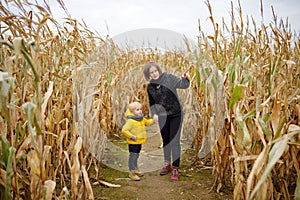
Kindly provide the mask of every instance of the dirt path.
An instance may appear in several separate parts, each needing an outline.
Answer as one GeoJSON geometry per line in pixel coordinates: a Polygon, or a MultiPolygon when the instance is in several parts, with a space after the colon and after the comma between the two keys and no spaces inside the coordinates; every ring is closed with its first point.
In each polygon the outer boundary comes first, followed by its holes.
{"type": "MultiPolygon", "coordinates": [[[[94,195],[96,200],[106,199],[115,200],[115,199],[132,200],[163,200],[167,199],[174,200],[193,200],[198,199],[200,200],[233,199],[232,195],[230,191],[217,193],[212,189],[213,183],[210,170],[203,170],[187,171],[186,167],[180,173],[180,180],[177,182],[169,182],[169,175],[161,176],[159,175],[159,171],[155,172],[146,173],[140,181],[132,181],[127,178],[127,173],[120,174],[120,172],[114,172],[107,168],[108,169],[103,169],[102,177],[111,183],[120,185],[120,188],[113,188],[100,185],[93,185],[94,195]]],[[[192,170],[192,168],[188,169],[192,170]]]]}
{"type": "Polygon", "coordinates": [[[211,168],[206,166],[195,165],[192,157],[196,153],[191,149],[186,147],[186,144],[183,144],[183,151],[182,160],[180,168],[180,179],[176,182],[169,182],[170,174],[163,176],[159,176],[159,171],[162,165],[162,149],[160,148],[161,142],[160,136],[157,132],[156,127],[153,127],[148,130],[148,141],[143,146],[142,152],[139,161],[141,171],[145,172],[145,174],[140,181],[133,181],[128,178],[127,165],[128,153],[126,149],[126,143],[121,141],[125,149],[124,152],[117,148],[115,151],[119,157],[114,156],[105,159],[110,161],[111,166],[107,165],[102,165],[100,173],[100,179],[121,186],[117,188],[109,187],[95,183],[93,186],[94,195],[96,200],[106,199],[107,200],[117,200],[121,199],[128,200],[163,200],[167,199],[172,200],[188,200],[201,199],[205,200],[226,199],[233,199],[232,192],[228,189],[219,193],[215,192],[211,168]]]}

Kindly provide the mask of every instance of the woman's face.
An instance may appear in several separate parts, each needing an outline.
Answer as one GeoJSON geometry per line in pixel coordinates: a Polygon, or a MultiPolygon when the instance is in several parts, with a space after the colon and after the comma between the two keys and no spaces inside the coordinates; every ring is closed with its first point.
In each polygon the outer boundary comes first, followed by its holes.
{"type": "Polygon", "coordinates": [[[154,80],[158,79],[160,75],[158,70],[155,66],[151,66],[153,67],[150,67],[149,72],[150,78],[154,80]]]}

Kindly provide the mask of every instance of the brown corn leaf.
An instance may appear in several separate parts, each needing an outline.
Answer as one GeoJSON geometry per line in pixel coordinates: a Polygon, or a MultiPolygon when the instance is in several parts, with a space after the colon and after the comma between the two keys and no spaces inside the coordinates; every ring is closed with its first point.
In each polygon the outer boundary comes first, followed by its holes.
{"type": "Polygon", "coordinates": [[[56,186],[56,183],[54,181],[50,180],[46,180],[44,184],[44,187],[46,191],[45,198],[43,199],[47,200],[51,200],[52,198],[53,193],[56,186]]]}
{"type": "Polygon", "coordinates": [[[270,116],[271,120],[271,123],[273,131],[273,136],[274,136],[278,129],[281,117],[280,118],[281,102],[279,99],[275,99],[274,102],[274,104],[272,109],[271,118],[270,116]]]}
{"type": "Polygon", "coordinates": [[[252,169],[247,179],[246,196],[247,198],[245,199],[249,199],[250,197],[251,188],[253,187],[253,184],[256,179],[259,179],[261,171],[265,165],[265,164],[267,160],[268,154],[270,148],[269,144],[268,146],[264,147],[263,151],[260,153],[257,159],[254,164],[252,169]]]}
{"type": "Polygon", "coordinates": [[[91,186],[90,181],[88,175],[88,174],[84,165],[82,165],[81,168],[82,173],[84,182],[84,185],[87,191],[88,198],[89,200],[93,200],[94,199],[93,190],[91,186]]]}
{"type": "Polygon", "coordinates": [[[48,101],[52,94],[53,90],[53,86],[54,82],[52,81],[50,81],[49,84],[48,90],[45,94],[43,98],[42,108],[40,109],[42,109],[41,114],[41,116],[45,116],[44,115],[46,108],[46,107],[48,103],[48,101]]]}
{"type": "Polygon", "coordinates": [[[32,173],[36,175],[36,176],[40,176],[41,173],[40,168],[40,164],[41,166],[40,160],[38,154],[39,153],[35,150],[31,150],[31,152],[30,150],[27,156],[27,161],[32,173]]]}

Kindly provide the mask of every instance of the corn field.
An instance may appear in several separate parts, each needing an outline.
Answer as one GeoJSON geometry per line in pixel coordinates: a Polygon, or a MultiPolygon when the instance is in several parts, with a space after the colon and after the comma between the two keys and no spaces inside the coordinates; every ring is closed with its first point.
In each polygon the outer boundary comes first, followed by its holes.
{"type": "Polygon", "coordinates": [[[289,22],[278,19],[274,11],[272,23],[257,25],[253,19],[243,15],[241,5],[236,13],[232,7],[232,20],[230,24],[214,22],[213,8],[206,2],[210,14],[209,18],[214,29],[214,35],[205,35],[199,25],[198,49],[185,52],[173,51],[162,53],[154,49],[126,51],[118,48],[109,37],[103,38],[92,32],[85,23],[71,18],[63,2],[57,0],[68,16],[62,25],[52,17],[50,6],[44,2],[41,4],[18,0],[0,2],[1,53],[0,58],[0,133],[1,137],[0,178],[1,199],[94,199],[91,175],[97,180],[106,140],[119,135],[124,111],[128,101],[137,100],[143,103],[144,110],[149,114],[146,91],[146,81],[143,77],[142,70],[143,63],[154,61],[163,66],[167,66],[176,74],[190,68],[191,86],[184,94],[183,104],[185,112],[190,114],[183,122],[189,126],[190,134],[194,134],[193,145],[200,153],[194,156],[199,159],[210,159],[213,163],[213,175],[217,193],[226,185],[232,186],[234,199],[300,199],[300,33],[293,31],[289,22]],[[208,144],[208,150],[202,147],[208,144]],[[89,172],[93,168],[96,174],[89,172]]]}

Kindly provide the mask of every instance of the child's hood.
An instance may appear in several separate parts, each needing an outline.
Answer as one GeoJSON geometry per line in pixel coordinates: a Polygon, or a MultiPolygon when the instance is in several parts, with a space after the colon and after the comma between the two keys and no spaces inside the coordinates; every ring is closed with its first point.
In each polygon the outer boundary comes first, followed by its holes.
{"type": "Polygon", "coordinates": [[[134,115],[128,108],[125,113],[125,117],[131,116],[135,116],[134,115]]]}

